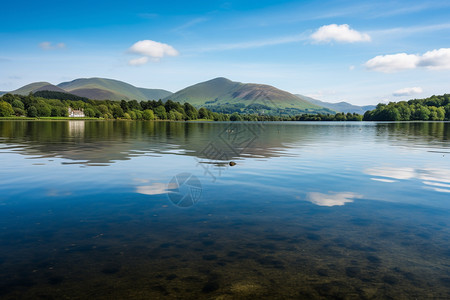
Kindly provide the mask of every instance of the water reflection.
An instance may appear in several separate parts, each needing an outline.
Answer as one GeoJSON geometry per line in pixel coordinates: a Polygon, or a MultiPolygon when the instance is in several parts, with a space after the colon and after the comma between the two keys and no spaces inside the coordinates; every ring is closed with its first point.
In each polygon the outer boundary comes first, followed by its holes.
{"type": "MultiPolygon", "coordinates": [[[[326,144],[329,139],[346,140],[351,133],[353,142],[357,143],[364,138],[369,142],[386,143],[409,147],[436,147],[444,150],[450,139],[450,124],[441,122],[427,123],[358,123],[286,123],[234,123],[232,129],[225,123],[142,122],[110,121],[47,121],[0,121],[1,149],[6,150],[10,149],[25,155],[44,157],[60,157],[75,161],[81,161],[85,164],[110,163],[120,160],[126,160],[138,156],[165,154],[169,153],[194,156],[200,159],[207,159],[211,157],[211,146],[223,154],[217,155],[217,161],[248,157],[265,158],[294,155],[298,155],[299,148],[326,144]]],[[[437,151],[444,154],[449,152],[437,151]]]]}
{"type": "Polygon", "coordinates": [[[201,123],[88,121],[51,122],[0,121],[0,297],[7,299],[65,298],[84,299],[144,298],[201,299],[274,299],[404,299],[449,298],[450,233],[449,220],[450,162],[449,123],[286,123],[252,124],[201,123]],[[227,161],[210,155],[208,144],[238,164],[231,167],[227,161]],[[213,181],[202,166],[209,166],[217,180],[213,181]],[[183,179],[195,177],[198,181],[184,186],[183,179]]]}
{"type": "Polygon", "coordinates": [[[68,121],[69,136],[72,137],[80,137],[84,136],[85,130],[85,123],[87,122],[79,120],[81,121],[68,121]]]}
{"type": "Polygon", "coordinates": [[[424,185],[428,188],[438,192],[450,193],[450,169],[421,168],[415,169],[414,168],[390,167],[378,167],[376,168],[367,169],[364,171],[367,175],[378,176],[370,179],[389,183],[394,183],[399,181],[397,180],[406,180],[417,179],[421,180],[424,185]]]}
{"type": "Polygon", "coordinates": [[[307,199],[312,203],[321,206],[341,206],[346,204],[347,203],[352,203],[355,199],[362,198],[363,196],[351,192],[343,193],[334,193],[330,192],[329,194],[324,194],[316,192],[312,192],[308,194],[307,199]]]}

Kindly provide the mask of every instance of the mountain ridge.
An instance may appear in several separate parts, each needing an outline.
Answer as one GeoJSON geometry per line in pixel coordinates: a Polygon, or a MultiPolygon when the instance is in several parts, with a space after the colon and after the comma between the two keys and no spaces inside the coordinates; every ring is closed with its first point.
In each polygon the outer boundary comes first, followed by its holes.
{"type": "Polygon", "coordinates": [[[334,103],[323,101],[306,96],[299,94],[294,94],[297,96],[304,99],[309,102],[334,110],[337,112],[346,113],[353,113],[364,114],[366,111],[374,109],[377,106],[373,105],[368,105],[362,106],[354,105],[350,103],[343,101],[335,103],[334,103]]]}
{"type": "Polygon", "coordinates": [[[203,106],[212,110],[225,111],[242,111],[243,107],[251,106],[256,108],[253,112],[270,109],[289,114],[300,113],[317,113],[354,112],[362,114],[367,110],[372,109],[376,106],[357,106],[346,102],[332,103],[319,100],[299,94],[293,94],[270,85],[254,83],[244,83],[230,80],[224,77],[218,77],[186,87],[174,93],[161,89],[152,89],[137,87],[125,82],[113,79],[94,77],[89,78],[78,78],[71,81],[62,82],[56,85],[44,81],[31,83],[8,93],[26,95],[40,91],[52,91],[70,94],[95,100],[136,100],[140,101],[161,99],[165,101],[170,100],[182,103],[187,102],[198,107],[203,106]]]}
{"type": "Polygon", "coordinates": [[[220,107],[229,106],[233,107],[246,106],[258,104],[260,108],[264,107],[267,109],[297,112],[316,112],[320,111],[332,113],[334,112],[320,106],[304,100],[288,92],[266,84],[247,83],[235,82],[223,77],[218,77],[213,79],[195,84],[187,87],[163,99],[164,101],[171,100],[177,102],[183,103],[187,102],[198,107],[203,106],[213,110],[220,107]]]}
{"type": "Polygon", "coordinates": [[[119,80],[95,77],[91,78],[80,78],[67,82],[63,82],[57,85],[66,91],[79,96],[97,100],[138,100],[138,101],[154,99],[160,99],[173,93],[160,89],[154,89],[140,88],[119,80]]]}

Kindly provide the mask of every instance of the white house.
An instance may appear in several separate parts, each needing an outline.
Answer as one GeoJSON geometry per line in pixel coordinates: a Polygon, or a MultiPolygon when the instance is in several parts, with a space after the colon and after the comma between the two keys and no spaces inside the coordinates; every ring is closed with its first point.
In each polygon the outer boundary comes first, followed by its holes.
{"type": "Polygon", "coordinates": [[[85,115],[82,109],[80,110],[73,110],[70,106],[68,109],[69,117],[85,117],[85,115]]]}

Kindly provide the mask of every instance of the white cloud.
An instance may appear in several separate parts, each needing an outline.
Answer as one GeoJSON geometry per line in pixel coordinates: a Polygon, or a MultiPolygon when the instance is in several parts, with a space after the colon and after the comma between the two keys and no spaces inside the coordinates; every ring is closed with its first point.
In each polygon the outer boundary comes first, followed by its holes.
{"type": "Polygon", "coordinates": [[[450,69],[450,48],[442,48],[426,52],[422,55],[401,53],[389,55],[383,55],[377,56],[371,59],[364,64],[367,69],[370,70],[388,73],[390,73],[410,69],[414,69],[422,67],[432,70],[450,69]]]}
{"type": "MultiPolygon", "coordinates": [[[[150,40],[143,40],[135,43],[129,48],[129,52],[132,53],[143,55],[157,61],[162,58],[166,56],[176,56],[180,53],[170,45],[150,40]]],[[[140,57],[139,59],[133,60],[129,62],[130,64],[134,61],[136,66],[136,62],[142,64],[144,58],[140,57]]],[[[149,60],[147,59],[145,63],[149,60]]]]}
{"type": "Polygon", "coordinates": [[[383,55],[377,56],[371,59],[365,63],[365,67],[370,70],[388,73],[409,69],[413,69],[417,66],[419,59],[417,55],[412,55],[404,53],[398,53],[400,54],[387,55],[383,55]]]}
{"type": "Polygon", "coordinates": [[[393,91],[393,96],[397,97],[404,96],[411,96],[417,94],[419,94],[423,92],[423,89],[420,87],[409,87],[411,88],[406,88],[400,89],[394,92],[393,91]]]}
{"type": "Polygon", "coordinates": [[[145,57],[142,57],[134,59],[129,60],[129,65],[136,66],[142,65],[147,63],[148,61],[148,57],[144,56],[145,57]]]}
{"type": "Polygon", "coordinates": [[[425,67],[429,69],[450,69],[450,48],[441,48],[441,49],[429,51],[427,52],[422,56],[418,65],[420,67],[425,67]]]}
{"type": "Polygon", "coordinates": [[[65,43],[58,43],[55,45],[54,45],[50,42],[46,41],[39,43],[39,47],[44,50],[62,49],[66,47],[65,43]]]}
{"type": "Polygon", "coordinates": [[[357,194],[349,192],[345,193],[338,193],[324,194],[316,192],[312,192],[307,195],[307,200],[314,204],[321,206],[341,206],[354,201],[354,199],[358,198],[362,198],[362,195],[357,194]]]}
{"type": "Polygon", "coordinates": [[[333,24],[327,25],[321,27],[315,32],[310,37],[316,42],[331,42],[333,41],[346,43],[361,42],[367,42],[371,41],[371,37],[365,33],[361,33],[355,30],[350,28],[348,24],[336,25],[338,24],[333,24]]]}

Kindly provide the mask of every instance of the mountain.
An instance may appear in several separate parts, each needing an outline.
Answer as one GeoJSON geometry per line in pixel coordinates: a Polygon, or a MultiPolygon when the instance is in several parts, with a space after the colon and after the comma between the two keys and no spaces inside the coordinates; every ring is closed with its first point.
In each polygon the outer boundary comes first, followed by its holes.
{"type": "Polygon", "coordinates": [[[102,78],[81,78],[68,82],[64,82],[57,85],[59,87],[66,91],[81,97],[86,97],[90,99],[101,100],[109,99],[110,100],[139,100],[137,101],[146,100],[157,100],[171,95],[171,92],[160,89],[151,89],[139,88],[127,83],[121,81],[102,78]]]}
{"type": "Polygon", "coordinates": [[[353,113],[364,114],[366,111],[375,109],[376,106],[372,105],[362,106],[353,105],[347,102],[332,103],[328,102],[321,101],[313,98],[298,94],[296,94],[296,96],[309,102],[317,105],[331,109],[337,112],[348,113],[348,112],[353,113]]]}
{"type": "MultiPolygon", "coordinates": [[[[204,106],[212,109],[229,105],[239,105],[247,106],[251,104],[258,104],[270,107],[275,107],[279,109],[314,112],[323,110],[323,107],[304,100],[288,92],[281,90],[269,85],[260,84],[235,82],[225,78],[220,77],[214,79],[193,85],[179,91],[163,99],[164,100],[170,100],[182,103],[187,102],[197,107],[204,106]]],[[[331,112],[327,108],[326,111],[331,112]]]]}
{"type": "Polygon", "coordinates": [[[31,92],[33,93],[37,91],[47,90],[52,91],[67,92],[60,88],[47,82],[36,82],[24,86],[20,88],[10,92],[8,92],[12,94],[27,95],[31,92]]]}

